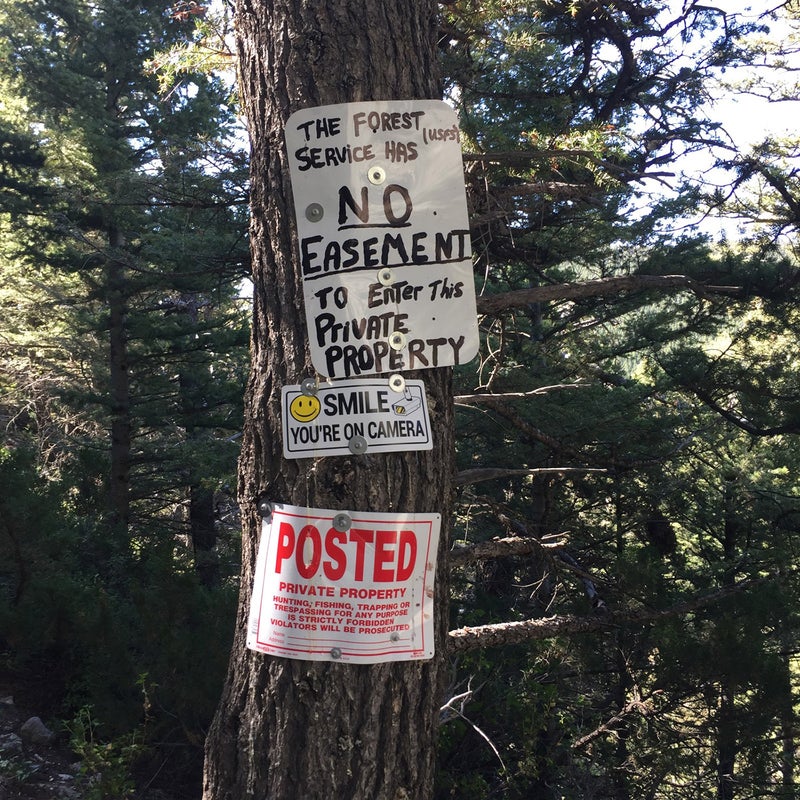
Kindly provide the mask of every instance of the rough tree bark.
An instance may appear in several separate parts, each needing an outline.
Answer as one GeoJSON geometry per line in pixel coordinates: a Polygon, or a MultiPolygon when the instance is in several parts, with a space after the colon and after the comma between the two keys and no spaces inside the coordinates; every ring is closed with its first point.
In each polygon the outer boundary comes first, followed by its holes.
{"type": "Polygon", "coordinates": [[[251,363],[239,488],[243,517],[243,571],[236,633],[224,693],[206,744],[204,800],[311,799],[392,800],[430,797],[432,789],[437,712],[442,700],[447,601],[446,568],[453,435],[451,374],[448,368],[407,375],[425,380],[434,434],[433,451],[288,461],[282,458],[280,423],[280,388],[314,374],[309,360],[284,137],[285,119],[298,108],[356,101],[438,97],[435,70],[436,6],[431,0],[238,0],[236,8],[242,101],[247,114],[251,144],[251,245],[255,291],[251,363]],[[259,498],[298,505],[368,511],[441,512],[442,524],[437,582],[436,656],[432,661],[360,666],[278,659],[245,649],[247,614],[261,523],[256,504],[259,498]]]}

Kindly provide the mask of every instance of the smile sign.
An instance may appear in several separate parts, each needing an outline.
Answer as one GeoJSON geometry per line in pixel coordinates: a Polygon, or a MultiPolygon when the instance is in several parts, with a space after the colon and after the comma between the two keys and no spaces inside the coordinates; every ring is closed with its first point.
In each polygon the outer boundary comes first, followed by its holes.
{"type": "Polygon", "coordinates": [[[454,110],[439,100],[410,100],[332,105],[300,110],[287,120],[286,138],[299,237],[299,254],[312,362],[318,373],[333,379],[463,364],[472,359],[478,350],[478,330],[459,128],[454,110]]]}
{"type": "Polygon", "coordinates": [[[348,455],[372,452],[393,452],[432,449],[431,429],[423,381],[406,380],[402,391],[393,391],[386,380],[376,378],[341,381],[317,387],[313,393],[306,393],[301,385],[284,386],[282,390],[282,420],[284,457],[293,459],[334,455],[348,455]]]}

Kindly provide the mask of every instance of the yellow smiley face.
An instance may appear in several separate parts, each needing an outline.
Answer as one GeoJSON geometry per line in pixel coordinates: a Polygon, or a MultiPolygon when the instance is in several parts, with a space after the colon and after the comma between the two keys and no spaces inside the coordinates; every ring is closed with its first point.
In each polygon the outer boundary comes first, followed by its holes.
{"type": "Polygon", "coordinates": [[[321,405],[318,397],[314,396],[299,395],[292,400],[289,407],[290,415],[299,422],[304,423],[312,421],[319,415],[321,409],[321,405]]]}

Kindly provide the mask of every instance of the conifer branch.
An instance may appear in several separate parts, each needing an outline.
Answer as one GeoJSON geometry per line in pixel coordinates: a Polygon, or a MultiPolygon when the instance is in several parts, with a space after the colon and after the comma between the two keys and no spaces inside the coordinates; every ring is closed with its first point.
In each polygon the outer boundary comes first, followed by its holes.
{"type": "Polygon", "coordinates": [[[471,485],[485,481],[517,476],[532,476],[542,474],[557,474],[555,475],[574,473],[607,473],[608,470],[601,468],[565,467],[555,467],[553,468],[508,469],[500,468],[478,468],[463,470],[455,474],[452,482],[454,486],[462,486],[471,485]]]}
{"type": "Polygon", "coordinates": [[[702,284],[684,275],[627,275],[570,283],[552,284],[491,295],[485,295],[477,298],[478,313],[483,315],[494,314],[516,308],[523,308],[533,303],[570,300],[608,296],[627,291],[640,291],[652,289],[686,288],[704,297],[711,294],[741,295],[743,290],[737,286],[710,286],[702,284]]]}
{"type": "Polygon", "coordinates": [[[624,613],[610,614],[605,606],[603,613],[593,616],[558,615],[542,618],[508,622],[456,629],[448,632],[448,649],[450,653],[464,652],[513,644],[520,644],[562,636],[570,636],[624,626],[640,625],[685,615],[717,603],[733,595],[750,589],[765,582],[767,578],[740,581],[717,591],[664,609],[643,609],[624,613]]]}

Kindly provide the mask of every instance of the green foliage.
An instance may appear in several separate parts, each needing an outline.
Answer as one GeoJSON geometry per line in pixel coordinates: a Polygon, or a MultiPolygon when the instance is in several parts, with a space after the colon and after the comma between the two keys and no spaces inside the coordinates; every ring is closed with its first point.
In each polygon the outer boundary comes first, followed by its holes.
{"type": "Polygon", "coordinates": [[[147,64],[156,50],[184,40],[185,27],[152,2],[120,10],[119,5],[6,0],[0,6],[2,83],[8,90],[0,121],[15,130],[27,127],[39,158],[35,175],[46,196],[40,204],[47,214],[0,218],[4,281],[0,294],[0,356],[6,366],[0,415],[25,439],[37,439],[43,471],[76,487],[70,496],[71,509],[102,529],[110,507],[136,544],[188,534],[193,547],[181,550],[211,584],[236,569],[236,527],[214,519],[221,504],[228,506],[237,457],[248,338],[248,304],[238,298],[238,284],[246,273],[246,158],[232,143],[237,130],[224,81],[194,69],[164,98],[147,64]]]}
{"type": "Polygon", "coordinates": [[[232,144],[236,128],[224,81],[190,70],[166,97],[146,65],[158,48],[182,41],[184,29],[158,4],[0,2],[0,83],[4,88],[0,127],[4,131],[3,174],[19,198],[0,215],[1,286],[0,291],[0,418],[5,439],[0,471],[5,492],[0,502],[0,649],[10,670],[47,680],[53,715],[75,716],[74,744],[98,779],[86,785],[94,797],[125,797],[132,791],[131,763],[142,748],[149,779],[161,769],[161,783],[196,784],[203,740],[220,692],[230,645],[237,591],[238,528],[233,497],[248,343],[247,303],[239,299],[239,283],[246,272],[246,158],[232,144]],[[111,490],[124,471],[128,524],[120,524],[120,496],[111,490]],[[141,675],[147,675],[147,726],[142,728],[141,675]],[[87,712],[104,721],[101,740],[87,712]]]}
{"type": "MultiPolygon", "coordinates": [[[[732,758],[742,796],[792,796],[794,778],[780,743],[791,744],[796,718],[798,463],[797,258],[775,242],[796,235],[796,142],[767,140],[748,153],[731,154],[717,123],[707,113],[707,89],[723,69],[776,52],[742,38],[762,27],[691,2],[672,20],[638,3],[460,1],[442,4],[441,54],[447,92],[461,114],[479,289],[485,295],[631,277],[630,289],[545,299],[483,318],[481,363],[456,370],[457,392],[495,397],[457,405],[459,468],[516,470],[510,477],[459,486],[455,540],[470,544],[512,534],[539,541],[535,552],[462,567],[453,574],[452,626],[537,618],[662,610],[656,623],[608,626],[602,633],[467,656],[452,664],[451,706],[444,708],[438,798],[652,798],[675,800],[722,797],[717,765],[732,758]],[[725,189],[675,181],[669,198],[648,201],[647,181],[671,181],[675,156],[712,146],[731,180],[725,189]],[[759,221],[753,241],[735,246],[672,231],[675,219],[712,208],[759,221]],[[747,579],[754,588],[699,609],[692,602],[747,579]],[[634,280],[676,274],[689,280],[666,289],[634,280]]],[[[0,0],[0,270],[0,417],[4,438],[0,459],[0,645],[11,669],[47,675],[87,772],[101,776],[86,789],[96,799],[131,795],[133,763],[160,745],[191,754],[169,762],[173,772],[196,777],[202,744],[223,678],[235,612],[238,536],[233,489],[246,371],[247,313],[237,285],[246,275],[246,157],[238,150],[230,87],[206,68],[227,67],[227,14],[199,13],[203,6],[0,0]],[[128,515],[114,507],[113,485],[123,472],[128,515]]]]}
{"type": "Polygon", "coordinates": [[[39,767],[29,760],[20,755],[2,755],[0,758],[0,776],[22,784],[26,783],[38,773],[39,767]]]}
{"type": "Polygon", "coordinates": [[[201,586],[188,558],[163,537],[148,542],[124,543],[114,538],[106,525],[93,526],[69,511],[71,488],[44,481],[36,474],[32,454],[16,450],[0,459],[0,475],[7,490],[0,502],[3,522],[0,526],[0,642],[11,649],[10,662],[14,670],[46,672],[53,688],[60,685],[66,710],[90,705],[105,722],[108,735],[119,735],[135,726],[141,714],[141,691],[136,687],[140,675],[147,673],[150,704],[159,711],[149,721],[150,735],[187,737],[196,747],[213,712],[227,661],[236,594],[235,586],[226,582],[213,589],[201,586]]]}
{"type": "Polygon", "coordinates": [[[102,725],[94,718],[90,707],[82,707],[67,728],[70,735],[70,746],[80,759],[81,765],[81,774],[86,778],[83,796],[88,800],[124,800],[133,796],[135,786],[132,776],[132,764],[142,754],[143,746],[140,740],[142,734],[138,730],[107,742],[102,742],[98,737],[98,730],[102,725]]]}
{"type": "Polygon", "coordinates": [[[34,138],[21,131],[17,131],[4,127],[10,123],[6,121],[0,128],[0,208],[13,216],[30,211],[43,191],[37,180],[37,171],[44,164],[44,159],[34,138]]]}
{"type": "Polygon", "coordinates": [[[679,39],[658,38],[669,27],[667,16],[636,4],[449,3],[444,60],[471,148],[488,157],[467,157],[467,177],[475,212],[479,289],[489,296],[565,285],[564,295],[484,317],[482,359],[477,372],[458,368],[456,394],[493,396],[457,405],[457,459],[466,482],[474,470],[531,471],[460,487],[455,541],[464,545],[512,535],[538,539],[541,549],[459,568],[453,576],[453,627],[563,615],[615,614],[674,608],[675,617],[592,635],[463,659],[454,666],[453,686],[480,686],[462,711],[494,742],[505,769],[467,721],[459,718],[443,726],[441,796],[652,798],[722,798],[716,767],[732,762],[737,789],[749,796],[791,796],[794,778],[780,744],[792,729],[797,696],[796,631],[797,459],[796,252],[776,247],[775,232],[798,231],[786,203],[795,193],[793,151],[766,145],[760,157],[728,162],[733,210],[745,209],[744,184],[761,187],[747,199],[776,219],[770,234],[735,246],[672,230],[672,218],[696,212],[704,200],[697,182],[681,187],[669,201],[644,204],[637,182],[672,166],[678,151],[720,144],[719,127],[704,108],[704,93],[723,67],[753,61],[742,37],[761,26],[729,16],[722,28],[714,10],[686,4],[679,39]],[[677,274],[718,290],[635,288],[635,277],[677,274]],[[631,291],[569,296],[571,286],[621,276],[634,278],[631,291]],[[762,582],[695,612],[677,609],[749,578],[762,582]]]}
{"type": "Polygon", "coordinates": [[[173,91],[185,76],[191,76],[200,73],[207,74],[234,73],[236,68],[236,61],[233,42],[233,24],[230,8],[225,5],[214,8],[191,2],[180,2],[173,6],[172,19],[174,25],[184,27],[185,38],[156,53],[146,65],[158,78],[160,90],[165,95],[173,91]]]}

